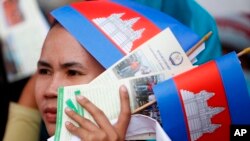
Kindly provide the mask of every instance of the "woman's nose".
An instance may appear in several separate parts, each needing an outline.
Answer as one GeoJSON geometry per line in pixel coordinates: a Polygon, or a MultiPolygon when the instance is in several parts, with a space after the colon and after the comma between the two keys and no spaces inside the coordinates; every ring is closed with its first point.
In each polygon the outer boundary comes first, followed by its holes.
{"type": "Polygon", "coordinates": [[[55,98],[57,97],[58,89],[59,87],[63,86],[63,82],[60,78],[59,76],[59,78],[55,76],[56,77],[54,77],[48,82],[48,86],[46,92],[45,97],[50,98],[55,98]]]}

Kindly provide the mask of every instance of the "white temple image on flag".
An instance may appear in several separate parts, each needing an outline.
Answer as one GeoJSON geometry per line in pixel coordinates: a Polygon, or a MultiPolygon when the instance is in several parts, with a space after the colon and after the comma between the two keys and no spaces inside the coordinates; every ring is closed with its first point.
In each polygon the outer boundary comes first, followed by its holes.
{"type": "Polygon", "coordinates": [[[99,28],[113,40],[117,45],[121,47],[122,51],[123,51],[127,54],[130,52],[133,46],[133,42],[137,39],[141,38],[141,36],[145,28],[140,29],[135,31],[132,27],[140,18],[139,17],[133,18],[126,20],[122,20],[121,17],[126,13],[115,13],[113,14],[112,14],[106,18],[104,17],[100,18],[96,18],[92,20],[95,24],[97,24],[99,28]]]}
{"type": "Polygon", "coordinates": [[[226,108],[222,107],[212,107],[206,102],[216,94],[209,92],[208,92],[204,90],[200,91],[199,93],[195,94],[186,90],[180,90],[181,96],[184,104],[186,116],[188,120],[188,125],[190,133],[191,139],[193,141],[198,139],[205,133],[211,133],[221,126],[220,124],[213,124],[211,120],[214,116],[215,115],[220,113],[226,108]]]}

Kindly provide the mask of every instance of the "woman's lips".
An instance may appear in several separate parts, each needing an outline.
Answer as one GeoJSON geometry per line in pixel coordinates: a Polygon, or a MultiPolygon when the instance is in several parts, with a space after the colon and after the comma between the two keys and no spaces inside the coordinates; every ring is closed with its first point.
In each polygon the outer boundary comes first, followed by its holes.
{"type": "Polygon", "coordinates": [[[44,114],[47,121],[51,123],[56,123],[56,117],[57,109],[55,108],[47,108],[44,110],[44,114]]]}

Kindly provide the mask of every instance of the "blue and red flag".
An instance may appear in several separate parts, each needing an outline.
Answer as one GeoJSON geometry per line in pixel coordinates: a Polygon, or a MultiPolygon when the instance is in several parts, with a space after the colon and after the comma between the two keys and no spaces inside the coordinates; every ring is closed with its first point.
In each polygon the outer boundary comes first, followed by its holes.
{"type": "Polygon", "coordinates": [[[166,132],[172,140],[179,140],[183,141],[188,140],[230,140],[230,125],[250,125],[250,100],[243,72],[237,56],[234,51],[215,60],[208,62],[193,69],[183,73],[156,85],[153,89],[155,94],[161,115],[163,127],[166,132]]]}
{"type": "Polygon", "coordinates": [[[184,51],[188,51],[191,47],[199,41],[200,37],[189,28],[168,15],[149,7],[137,3],[130,0],[101,0],[99,1],[90,1],[64,6],[55,10],[51,13],[53,17],[71,33],[81,44],[85,48],[106,68],[108,68],[124,56],[138,47],[146,41],[168,27],[170,28],[182,47],[184,51]]]}

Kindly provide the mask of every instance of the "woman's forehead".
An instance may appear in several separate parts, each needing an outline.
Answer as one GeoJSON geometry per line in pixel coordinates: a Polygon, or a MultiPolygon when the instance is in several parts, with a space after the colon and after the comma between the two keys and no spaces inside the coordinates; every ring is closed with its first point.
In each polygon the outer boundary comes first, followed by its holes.
{"type": "Polygon", "coordinates": [[[55,58],[56,57],[68,58],[72,56],[73,56],[76,58],[90,56],[89,54],[80,44],[74,37],[61,26],[58,24],[56,24],[49,32],[47,37],[44,43],[42,50],[42,58],[51,56],[55,58]]]}
{"type": "Polygon", "coordinates": [[[83,50],[83,48],[77,40],[66,30],[59,24],[55,24],[49,32],[44,44],[45,49],[48,45],[50,49],[51,48],[55,46],[58,47],[62,46],[63,47],[66,49],[83,50]]]}

